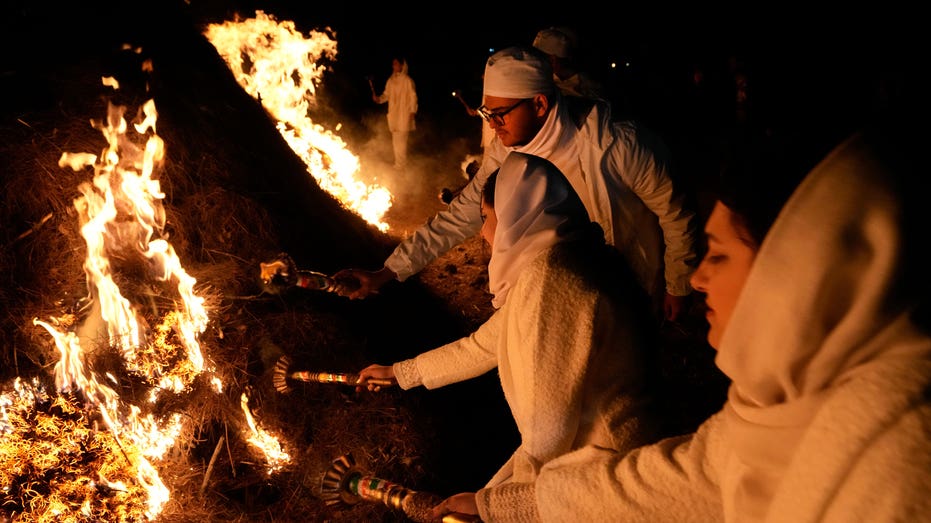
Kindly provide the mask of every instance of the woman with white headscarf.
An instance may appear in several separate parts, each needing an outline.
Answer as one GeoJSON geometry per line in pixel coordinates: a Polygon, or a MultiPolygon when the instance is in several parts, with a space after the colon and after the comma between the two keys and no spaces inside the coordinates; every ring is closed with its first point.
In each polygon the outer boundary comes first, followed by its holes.
{"type": "Polygon", "coordinates": [[[453,496],[436,509],[479,513],[485,522],[533,521],[764,522],[892,522],[931,521],[931,322],[928,315],[927,216],[920,200],[918,164],[907,152],[920,150],[921,139],[870,132],[849,138],[816,166],[792,195],[760,245],[746,224],[748,216],[727,201],[718,201],[706,226],[710,249],[691,281],[708,298],[709,342],[718,349],[717,364],[732,380],[725,406],[693,434],[666,439],[624,455],[588,447],[545,464],[536,481],[453,496]]]}
{"type": "Polygon", "coordinates": [[[372,365],[360,372],[362,387],[369,378],[394,378],[404,390],[419,385],[432,389],[478,376],[497,368],[506,399],[521,436],[520,446],[489,482],[489,486],[511,481],[531,481],[544,463],[566,452],[588,444],[625,451],[654,440],[654,423],[647,411],[652,334],[648,298],[618,252],[606,244],[600,227],[589,219],[585,208],[566,178],[548,160],[521,153],[511,153],[486,186],[482,206],[484,221],[481,233],[491,246],[488,280],[496,312],[471,335],[391,366],[372,365]]]}

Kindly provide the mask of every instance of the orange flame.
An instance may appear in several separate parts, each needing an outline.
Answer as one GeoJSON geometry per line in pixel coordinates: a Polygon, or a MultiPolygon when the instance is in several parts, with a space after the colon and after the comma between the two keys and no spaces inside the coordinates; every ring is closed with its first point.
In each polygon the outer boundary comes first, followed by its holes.
{"type": "Polygon", "coordinates": [[[393,202],[389,190],[377,185],[368,186],[356,177],[360,169],[359,158],[349,151],[344,141],[332,132],[313,122],[307,112],[315,106],[316,87],[327,67],[316,63],[319,58],[336,58],[336,42],[325,33],[312,30],[306,39],[290,20],[279,22],[262,11],[257,11],[255,18],[210,25],[204,33],[226,62],[238,82],[247,93],[260,100],[264,107],[277,121],[277,128],[292,149],[303,161],[318,184],[351,210],[383,232],[389,227],[382,219],[393,202]]]}
{"type": "MultiPolygon", "coordinates": [[[[79,171],[91,166],[95,177],[77,187],[82,195],[74,200],[87,250],[84,266],[91,308],[83,322],[75,326],[73,316],[32,321],[50,333],[61,356],[55,367],[55,386],[60,393],[80,392],[86,404],[96,410],[109,432],[103,433],[83,427],[89,422],[65,396],[48,397],[36,382],[31,385],[15,380],[15,394],[0,393],[0,434],[31,433],[31,439],[49,433],[42,442],[23,442],[18,448],[48,446],[50,455],[34,457],[48,462],[40,467],[60,468],[62,461],[55,455],[75,444],[113,454],[102,461],[94,479],[84,476],[46,496],[26,495],[32,509],[43,514],[38,522],[78,511],[86,517],[97,517],[101,511],[125,521],[156,517],[169,499],[169,490],[161,480],[153,462],[162,458],[174,445],[184,426],[180,412],[159,418],[123,401],[104,379],[84,364],[95,349],[112,348],[120,352],[128,370],[146,379],[151,387],[147,398],[154,403],[162,392],[184,392],[206,368],[198,340],[209,322],[203,299],[194,292],[196,280],[185,272],[173,248],[164,237],[165,214],[159,182],[151,176],[164,162],[164,143],[155,133],[157,114],[153,100],[143,105],[132,137],[124,115],[126,108],[110,104],[106,120],[91,122],[105,136],[108,145],[99,156],[88,153],[63,153],[58,165],[79,171]],[[166,311],[152,330],[117,284],[114,276],[133,262],[142,264],[149,274],[175,294],[174,310],[166,311]],[[99,487],[115,492],[116,506],[104,509],[95,498],[99,487]],[[23,414],[38,404],[55,404],[58,415],[43,416],[23,414]],[[76,498],[84,497],[77,510],[76,498]]],[[[25,473],[17,467],[17,442],[8,437],[0,449],[0,488],[5,489],[25,473]]],[[[248,410],[245,417],[254,435],[249,442],[260,441],[276,471],[291,458],[273,446],[278,442],[257,428],[248,410]]],[[[118,89],[117,81],[104,78],[103,84],[118,89]]],[[[219,393],[223,386],[215,376],[211,382],[219,393]]],[[[117,384],[117,378],[106,372],[105,379],[117,384]]],[[[20,490],[32,492],[27,484],[20,490]]]]}
{"type": "Polygon", "coordinates": [[[270,474],[282,468],[284,464],[290,461],[290,455],[281,449],[281,445],[276,438],[257,426],[248,405],[248,397],[244,392],[241,396],[241,407],[244,413],[249,429],[247,435],[247,442],[258,448],[263,452],[268,463],[268,468],[267,473],[270,474]]]}

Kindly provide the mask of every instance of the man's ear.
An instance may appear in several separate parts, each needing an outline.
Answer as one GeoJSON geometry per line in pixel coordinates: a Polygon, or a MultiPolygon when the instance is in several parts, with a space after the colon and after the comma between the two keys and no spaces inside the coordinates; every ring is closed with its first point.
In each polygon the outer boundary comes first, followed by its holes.
{"type": "Polygon", "coordinates": [[[532,102],[535,114],[539,117],[545,116],[550,106],[550,101],[548,96],[544,94],[538,94],[533,96],[532,102]]]}

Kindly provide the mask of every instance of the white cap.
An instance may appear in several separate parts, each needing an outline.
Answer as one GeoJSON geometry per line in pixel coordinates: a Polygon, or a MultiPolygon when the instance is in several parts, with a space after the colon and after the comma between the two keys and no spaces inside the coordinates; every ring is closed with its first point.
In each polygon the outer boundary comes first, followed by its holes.
{"type": "Polygon", "coordinates": [[[575,33],[571,29],[560,27],[551,27],[539,31],[536,36],[533,42],[534,47],[548,54],[556,56],[560,58],[570,58],[575,54],[575,50],[577,46],[577,39],[575,33]]]}
{"type": "Polygon", "coordinates": [[[484,95],[505,98],[529,98],[539,94],[550,94],[554,92],[555,86],[551,67],[547,59],[534,49],[519,47],[510,47],[497,52],[488,58],[485,69],[484,78],[484,95]]]}

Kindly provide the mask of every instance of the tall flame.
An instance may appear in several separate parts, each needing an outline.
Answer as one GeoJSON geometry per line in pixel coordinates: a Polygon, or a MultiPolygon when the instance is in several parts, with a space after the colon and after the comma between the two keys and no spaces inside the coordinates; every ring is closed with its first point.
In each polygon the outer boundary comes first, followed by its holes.
{"type": "MultiPolygon", "coordinates": [[[[48,395],[37,380],[27,384],[17,377],[13,393],[0,393],[0,488],[5,495],[13,489],[21,495],[15,502],[36,512],[34,521],[136,521],[158,517],[170,495],[154,464],[173,447],[183,428],[181,413],[156,416],[122,399],[106,381],[119,383],[112,374],[95,372],[86,362],[98,351],[112,349],[119,353],[126,368],[149,384],[147,399],[152,404],[164,393],[183,393],[206,368],[198,339],[209,324],[203,298],[195,293],[196,280],[184,270],[176,253],[165,237],[164,194],[153,174],[162,165],[165,156],[164,143],[155,132],[157,114],[153,100],[144,104],[131,130],[124,116],[126,107],[110,105],[106,120],[90,122],[106,137],[107,146],[100,155],[64,152],[58,164],[78,171],[93,168],[93,180],[79,185],[80,196],[73,201],[88,252],[84,264],[90,307],[83,322],[77,326],[75,317],[67,315],[47,321],[33,319],[51,335],[60,355],[54,371],[58,396],[48,395]],[[137,308],[116,282],[138,264],[172,295],[173,309],[153,312],[162,315],[151,330],[137,308]],[[66,472],[74,481],[61,480],[41,492],[23,481],[34,468],[41,472],[51,468],[66,472]],[[85,462],[74,448],[93,450],[98,468],[93,477],[80,473],[85,462]],[[77,402],[78,394],[97,419],[86,419],[77,402]],[[107,429],[104,433],[87,426],[101,420],[107,429]]],[[[250,412],[245,411],[249,442],[259,443],[274,471],[290,460],[274,438],[257,427],[250,412]]],[[[117,81],[104,78],[103,84],[117,88],[117,81]]],[[[211,380],[218,393],[222,386],[215,377],[211,380]]]]}
{"type": "Polygon", "coordinates": [[[382,219],[393,202],[389,190],[377,185],[368,186],[356,177],[360,170],[360,162],[339,136],[312,121],[308,114],[315,104],[316,85],[320,82],[326,67],[317,63],[320,58],[335,59],[337,42],[324,32],[312,31],[305,38],[289,20],[280,22],[258,10],[254,18],[209,25],[204,34],[226,62],[238,82],[247,93],[260,100],[264,107],[277,121],[277,128],[289,145],[303,161],[318,184],[369,223],[386,232],[388,226],[382,219]]]}

